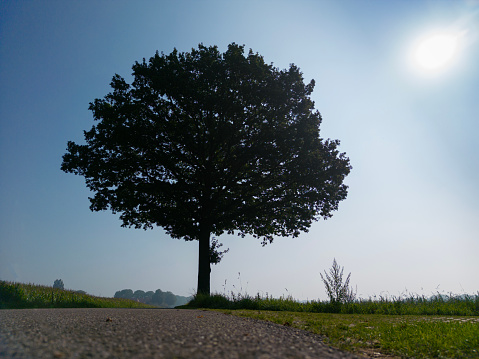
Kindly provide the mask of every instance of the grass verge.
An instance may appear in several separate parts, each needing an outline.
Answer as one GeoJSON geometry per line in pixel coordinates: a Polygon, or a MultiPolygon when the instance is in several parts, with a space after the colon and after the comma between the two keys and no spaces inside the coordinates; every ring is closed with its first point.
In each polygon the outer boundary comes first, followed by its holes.
{"type": "Polygon", "coordinates": [[[222,310],[223,313],[269,321],[287,326],[291,326],[325,336],[325,342],[331,346],[359,354],[370,356],[389,356],[421,358],[479,358],[479,318],[471,317],[405,316],[378,315],[315,313],[266,311],[248,310],[222,310]]]}
{"type": "Polygon", "coordinates": [[[479,295],[471,296],[437,295],[430,298],[415,296],[404,298],[381,298],[377,300],[358,300],[350,303],[310,302],[298,302],[291,298],[252,297],[248,295],[236,295],[232,293],[230,297],[218,294],[209,296],[195,295],[193,300],[185,307],[216,309],[228,314],[270,321],[287,326],[291,326],[325,336],[325,342],[334,347],[371,357],[455,358],[479,358],[479,295]]]}
{"type": "Polygon", "coordinates": [[[154,308],[154,307],[127,299],[98,297],[69,290],[63,290],[50,287],[31,284],[25,284],[12,282],[0,281],[0,309],[48,308],[154,308]]]}
{"type": "Polygon", "coordinates": [[[418,296],[412,296],[404,298],[395,297],[389,298],[381,297],[377,300],[369,299],[361,299],[346,303],[334,303],[317,301],[299,302],[290,297],[281,297],[277,299],[267,296],[262,298],[259,294],[254,297],[247,295],[236,295],[232,293],[230,297],[220,294],[206,295],[196,294],[190,302],[184,307],[195,308],[232,309],[241,309],[302,312],[323,313],[356,314],[408,315],[434,315],[479,316],[479,294],[468,296],[443,295],[439,294],[429,298],[418,296]]]}

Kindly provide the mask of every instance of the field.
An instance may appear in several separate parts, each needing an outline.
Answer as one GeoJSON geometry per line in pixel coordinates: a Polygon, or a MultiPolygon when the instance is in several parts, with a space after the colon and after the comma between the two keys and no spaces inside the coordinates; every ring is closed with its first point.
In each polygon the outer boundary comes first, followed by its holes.
{"type": "Polygon", "coordinates": [[[414,296],[407,298],[381,298],[377,300],[359,300],[349,303],[332,305],[328,302],[313,302],[301,303],[289,298],[251,297],[247,295],[236,295],[226,296],[217,294],[209,297],[197,295],[188,306],[215,309],[228,314],[270,321],[283,325],[310,331],[325,336],[325,342],[334,347],[371,357],[434,358],[479,358],[479,294],[474,296],[450,296],[439,295],[429,298],[414,296]]]}
{"type": "Polygon", "coordinates": [[[69,290],[63,290],[50,287],[2,281],[0,281],[0,309],[44,308],[151,308],[153,307],[141,303],[126,299],[97,297],[69,290]]]}
{"type": "MultiPolygon", "coordinates": [[[[290,297],[277,299],[270,297],[239,295],[232,294],[229,296],[217,294],[210,296],[196,295],[190,303],[182,308],[204,308],[221,311],[227,314],[270,321],[283,325],[310,331],[323,336],[326,343],[334,347],[371,357],[436,358],[479,358],[479,294],[472,296],[437,295],[429,298],[414,296],[406,298],[386,298],[359,300],[343,304],[317,301],[299,302],[290,297]]],[[[67,290],[54,289],[50,287],[0,281],[0,309],[25,308],[147,308],[152,307],[131,300],[112,298],[102,298],[67,290]]]]}

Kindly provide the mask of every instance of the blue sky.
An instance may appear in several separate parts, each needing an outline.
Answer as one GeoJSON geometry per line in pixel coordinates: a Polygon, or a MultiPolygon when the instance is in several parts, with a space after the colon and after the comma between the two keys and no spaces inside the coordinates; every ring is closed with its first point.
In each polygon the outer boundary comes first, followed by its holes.
{"type": "Polygon", "coordinates": [[[1,1],[0,5],[0,279],[50,285],[59,277],[70,289],[81,289],[96,295],[112,296],[118,289],[168,290],[180,295],[191,295],[197,287],[197,244],[169,238],[160,227],[150,231],[120,228],[121,221],[110,212],[91,213],[84,178],[61,172],[60,165],[68,140],[83,142],[83,132],[94,124],[88,103],[107,94],[112,77],[116,72],[130,81],[132,64],[159,52],[187,51],[201,43],[218,46],[222,52],[233,41],[262,54],[266,61],[282,69],[293,63],[300,67],[307,82],[314,78],[317,84],[312,97],[323,118],[321,137],[341,140],[341,148],[350,158],[353,169],[346,181],[350,193],[331,219],[314,223],[310,231],[297,238],[280,238],[263,248],[259,240],[223,235],[219,239],[229,251],[220,264],[211,268],[212,291],[293,296],[298,299],[327,299],[319,274],[330,267],[335,257],[362,297],[408,293],[429,295],[434,292],[473,293],[479,291],[479,141],[479,1],[365,1],[279,1],[219,1],[1,1]],[[434,30],[461,33],[459,48],[450,64],[432,74],[418,69],[411,59],[415,43],[434,30]]]}

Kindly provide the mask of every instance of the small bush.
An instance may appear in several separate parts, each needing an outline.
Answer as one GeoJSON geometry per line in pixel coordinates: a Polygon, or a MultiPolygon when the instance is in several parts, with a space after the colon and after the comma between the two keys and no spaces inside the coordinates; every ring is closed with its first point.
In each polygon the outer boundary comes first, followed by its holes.
{"type": "Polygon", "coordinates": [[[345,303],[354,302],[356,295],[352,288],[349,285],[351,273],[350,272],[345,281],[343,283],[343,274],[344,266],[342,269],[338,264],[334,258],[333,264],[328,274],[325,270],[325,277],[320,273],[321,278],[324,284],[331,303],[334,309],[340,307],[336,303],[345,303]]]}

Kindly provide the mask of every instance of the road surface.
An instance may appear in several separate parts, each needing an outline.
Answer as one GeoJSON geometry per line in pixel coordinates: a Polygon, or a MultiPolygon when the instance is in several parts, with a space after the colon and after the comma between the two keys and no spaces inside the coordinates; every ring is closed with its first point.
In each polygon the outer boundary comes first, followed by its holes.
{"type": "Polygon", "coordinates": [[[276,324],[209,311],[168,309],[27,309],[23,310],[0,310],[0,358],[245,358],[343,358],[347,359],[358,358],[351,354],[325,346],[320,336],[304,331],[276,324]]]}

